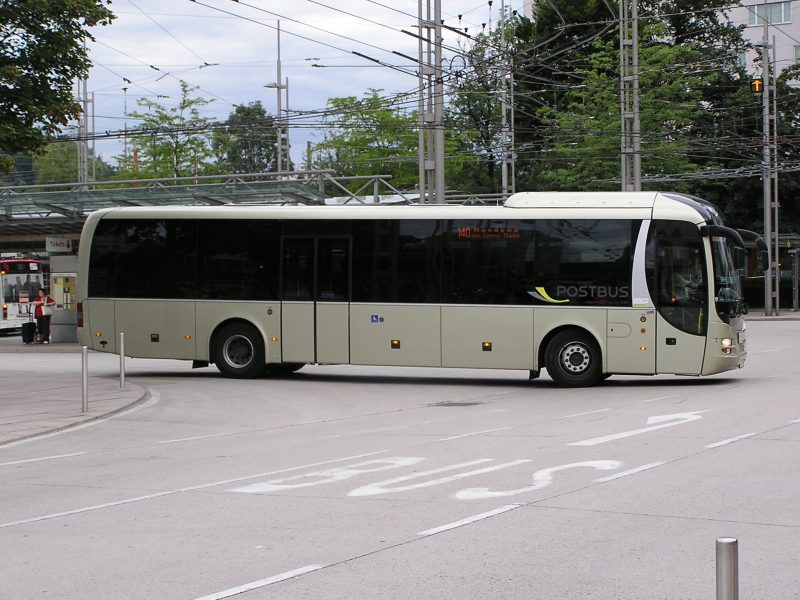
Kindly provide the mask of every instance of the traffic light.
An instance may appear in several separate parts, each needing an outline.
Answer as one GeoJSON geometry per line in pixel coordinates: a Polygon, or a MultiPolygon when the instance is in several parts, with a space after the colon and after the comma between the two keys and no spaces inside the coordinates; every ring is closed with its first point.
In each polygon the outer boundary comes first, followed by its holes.
{"type": "Polygon", "coordinates": [[[756,93],[763,93],[763,81],[760,79],[753,79],[750,84],[751,92],[756,93]]]}

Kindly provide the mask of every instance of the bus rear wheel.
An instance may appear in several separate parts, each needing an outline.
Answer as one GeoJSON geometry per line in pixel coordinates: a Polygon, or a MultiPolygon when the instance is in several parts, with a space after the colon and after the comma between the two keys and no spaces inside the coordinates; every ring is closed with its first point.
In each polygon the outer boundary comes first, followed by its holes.
{"type": "Polygon", "coordinates": [[[211,349],[211,356],[218,369],[224,376],[232,378],[252,378],[261,373],[264,367],[265,359],[264,343],[257,329],[251,325],[243,323],[234,323],[224,327],[214,336],[211,349]]]}
{"type": "Polygon", "coordinates": [[[585,387],[595,385],[603,378],[600,349],[592,337],[585,333],[577,330],[568,330],[558,333],[548,344],[545,355],[545,365],[550,376],[560,387],[585,387]]]}

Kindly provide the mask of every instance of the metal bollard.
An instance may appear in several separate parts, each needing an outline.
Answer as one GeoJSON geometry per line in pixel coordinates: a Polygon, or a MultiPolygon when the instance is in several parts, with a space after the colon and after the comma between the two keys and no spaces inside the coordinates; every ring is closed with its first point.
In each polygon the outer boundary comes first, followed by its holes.
{"type": "Polygon", "coordinates": [[[82,346],[82,412],[86,413],[89,410],[88,405],[88,350],[87,346],[82,346]]]}
{"type": "Polygon", "coordinates": [[[716,600],[738,600],[739,596],[738,575],[738,542],[736,538],[724,537],[716,539],[716,600]]]}
{"type": "Polygon", "coordinates": [[[789,251],[792,258],[792,311],[799,311],[798,301],[799,297],[798,294],[800,290],[800,267],[798,259],[798,249],[794,249],[789,251]]]}
{"type": "Polygon", "coordinates": [[[120,373],[120,389],[125,389],[125,356],[124,337],[124,333],[120,332],[119,337],[120,337],[119,344],[120,373]]]}

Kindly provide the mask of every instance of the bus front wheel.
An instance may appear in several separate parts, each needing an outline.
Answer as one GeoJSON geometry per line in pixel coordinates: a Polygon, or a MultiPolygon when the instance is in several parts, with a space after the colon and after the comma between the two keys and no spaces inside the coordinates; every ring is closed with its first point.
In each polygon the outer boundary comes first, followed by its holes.
{"type": "Polygon", "coordinates": [[[251,378],[260,374],[263,370],[265,362],[265,353],[263,341],[257,329],[251,325],[243,323],[234,323],[224,327],[214,336],[211,351],[212,360],[224,376],[234,378],[251,378]]]}
{"type": "Polygon", "coordinates": [[[603,378],[600,349],[593,338],[586,333],[575,330],[567,330],[556,335],[548,344],[545,356],[545,365],[550,376],[560,387],[587,387],[597,383],[603,378]]]}

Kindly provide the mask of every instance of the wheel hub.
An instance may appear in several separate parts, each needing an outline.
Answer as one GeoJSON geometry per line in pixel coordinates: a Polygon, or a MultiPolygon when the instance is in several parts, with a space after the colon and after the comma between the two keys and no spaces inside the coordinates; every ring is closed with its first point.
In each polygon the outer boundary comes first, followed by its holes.
{"type": "Polygon", "coordinates": [[[577,343],[572,343],[567,345],[562,349],[561,356],[561,363],[566,371],[577,374],[584,371],[590,366],[590,354],[588,350],[583,344],[577,343]]]}
{"type": "Polygon", "coordinates": [[[253,360],[254,350],[252,344],[249,339],[243,336],[234,336],[225,341],[223,348],[223,355],[226,361],[230,366],[238,368],[247,366],[253,360]]]}

